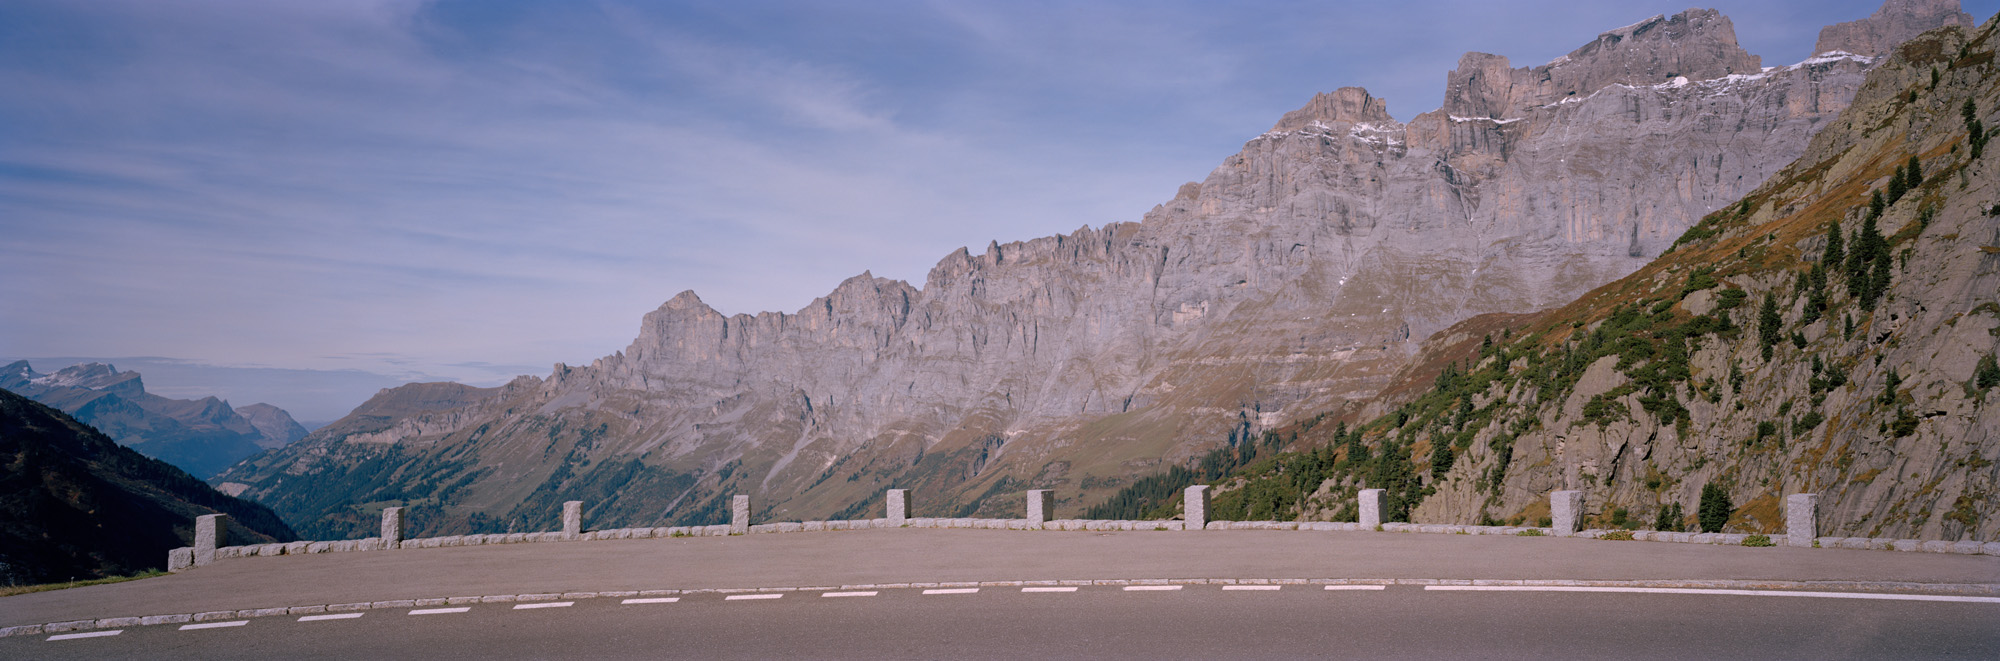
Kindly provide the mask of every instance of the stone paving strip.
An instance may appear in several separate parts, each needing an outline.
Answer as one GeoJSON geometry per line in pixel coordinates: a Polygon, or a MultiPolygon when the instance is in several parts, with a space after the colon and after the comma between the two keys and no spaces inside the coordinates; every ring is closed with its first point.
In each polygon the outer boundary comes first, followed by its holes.
{"type": "Polygon", "coordinates": [[[1634,580],[1281,578],[1269,579],[1183,578],[1175,579],[1084,579],[861,584],[855,585],[545,593],[397,600],[81,620],[0,628],[0,637],[53,634],[48,641],[116,635],[127,627],[220,622],[236,627],[251,618],[293,615],[304,621],[359,618],[365,610],[408,609],[410,615],[466,613],[470,604],[510,603],[546,608],[583,599],[619,598],[624,605],[674,603],[689,595],[722,594],[725,600],[775,600],[790,592],[818,592],[825,596],[871,596],[881,590],[922,589],[940,594],[964,594],[985,587],[1013,587],[1024,593],[1074,592],[1085,586],[1115,586],[1134,591],[1177,590],[1189,585],[1215,585],[1224,590],[1272,590],[1287,585],[1319,585],[1324,590],[1382,590],[1389,586],[1416,586],[1439,590],[1492,591],[1643,592],[1678,594],[1774,596],[1982,603],[2000,603],[2000,584],[1957,584],[1869,581],[1689,580],[1634,580]]]}
{"type": "Polygon", "coordinates": [[[1976,597],[1972,596],[1803,591],[1718,589],[1625,587],[1597,586],[1525,586],[1433,585],[1423,587],[1427,591],[1480,591],[1630,593],[1786,597],[1949,602],[1974,603],[2000,603],[2000,597],[1976,597]]]}

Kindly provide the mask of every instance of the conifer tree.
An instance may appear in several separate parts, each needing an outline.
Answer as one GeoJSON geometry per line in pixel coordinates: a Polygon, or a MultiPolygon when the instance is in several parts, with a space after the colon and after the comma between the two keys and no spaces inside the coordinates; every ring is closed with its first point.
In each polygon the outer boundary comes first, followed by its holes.
{"type": "Polygon", "coordinates": [[[1913,190],[1922,184],[1923,180],[1922,167],[1919,158],[1915,155],[1910,156],[1904,169],[1907,182],[1906,187],[1913,190]]]}
{"type": "Polygon", "coordinates": [[[1820,263],[1832,267],[1841,265],[1845,259],[1845,251],[1838,221],[1828,224],[1828,230],[1825,249],[1820,263]]]}
{"type": "Polygon", "coordinates": [[[1698,508],[1697,517],[1703,533],[1717,533],[1722,532],[1733,510],[1733,504],[1726,490],[1713,482],[1709,482],[1703,486],[1698,508]]]}

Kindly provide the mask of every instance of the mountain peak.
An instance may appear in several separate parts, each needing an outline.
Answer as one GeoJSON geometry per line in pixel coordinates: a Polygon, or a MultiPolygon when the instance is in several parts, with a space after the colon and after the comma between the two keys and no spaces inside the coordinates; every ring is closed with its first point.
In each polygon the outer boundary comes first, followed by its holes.
{"type": "Polygon", "coordinates": [[[1815,54],[1839,51],[1873,57],[1885,56],[1896,45],[1930,29],[1951,25],[1969,28],[1975,26],[1973,17],[1961,10],[1959,0],[1887,0],[1874,14],[1866,18],[1827,26],[1821,30],[1814,49],[1815,54]]]}
{"type": "Polygon", "coordinates": [[[1393,123],[1393,118],[1386,112],[1386,100],[1372,96],[1366,89],[1359,87],[1342,87],[1333,92],[1316,94],[1303,108],[1286,113],[1271,130],[1276,131],[1292,131],[1307,127],[1314,123],[1351,123],[1370,122],[1393,123]]]}
{"type": "Polygon", "coordinates": [[[1682,77],[1695,81],[1761,71],[1761,60],[1738,45],[1731,20],[1711,9],[1690,9],[1671,16],[1660,15],[1600,34],[1595,40],[1541,67],[1510,69],[1507,57],[1482,53],[1467,53],[1447,76],[1445,110],[1452,116],[1500,119],[1515,117],[1529,108],[1559,101],[1566,97],[1586,95],[1610,85],[1651,85],[1682,77]]]}

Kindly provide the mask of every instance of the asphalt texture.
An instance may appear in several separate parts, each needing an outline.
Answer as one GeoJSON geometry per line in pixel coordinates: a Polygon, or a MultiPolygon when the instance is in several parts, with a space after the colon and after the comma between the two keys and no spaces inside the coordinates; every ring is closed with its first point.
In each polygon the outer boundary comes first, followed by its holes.
{"type": "Polygon", "coordinates": [[[459,613],[411,614],[411,609],[377,609],[349,619],[300,622],[297,617],[253,618],[235,626],[190,631],[171,626],[132,627],[114,636],[61,640],[38,636],[0,639],[0,657],[53,659],[478,658],[1305,658],[1708,658],[1713,659],[2000,658],[2000,604],[1899,602],[1749,596],[1436,592],[1409,585],[1374,591],[1326,591],[1317,586],[1289,585],[1275,591],[1229,591],[1205,584],[1172,591],[1135,592],[1109,586],[1085,586],[1072,593],[1023,593],[1020,588],[983,588],[974,593],[926,595],[919,589],[878,590],[876,595],[835,598],[797,591],[773,599],[730,601],[722,593],[688,595],[673,603],[624,604],[618,599],[586,599],[556,608],[514,609],[515,604],[479,604],[459,613]]]}
{"type": "MultiPolygon", "coordinates": [[[[2000,603],[1873,601],[1724,595],[1446,592],[1405,585],[1350,593],[1292,584],[1276,591],[1223,591],[1219,585],[1192,585],[1152,594],[1099,585],[1064,594],[1021,593],[1019,588],[987,587],[972,595],[923,595],[916,589],[881,590],[870,598],[827,598],[807,589],[769,600],[731,601],[716,593],[687,594],[674,604],[628,605],[613,597],[579,599],[570,607],[518,610],[501,603],[474,603],[464,613],[409,615],[410,608],[374,608],[349,619],[300,622],[297,615],[248,618],[242,625],[182,631],[176,624],[123,627],[118,635],[49,641],[53,633],[0,638],[0,658],[312,656],[497,656],[920,657],[1457,656],[1876,657],[1999,657],[2000,603]]],[[[385,601],[537,593],[827,587],[895,583],[1146,579],[1508,579],[1622,581],[1874,581],[1925,584],[2000,584],[2000,557],[1828,549],[1763,548],[1563,538],[1312,531],[1084,532],[935,529],[885,529],[715,537],[539,543],[230,559],[179,574],[129,582],[0,598],[0,627],[91,619],[385,601]]]]}

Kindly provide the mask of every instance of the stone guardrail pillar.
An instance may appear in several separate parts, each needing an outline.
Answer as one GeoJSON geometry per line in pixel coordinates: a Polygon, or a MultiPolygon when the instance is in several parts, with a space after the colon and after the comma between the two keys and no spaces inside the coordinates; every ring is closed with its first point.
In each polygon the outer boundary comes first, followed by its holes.
{"type": "Polygon", "coordinates": [[[1204,530],[1207,520],[1206,515],[1210,501],[1208,485],[1194,485],[1186,488],[1184,494],[1184,523],[1183,530],[1204,530]]]}
{"type": "Polygon", "coordinates": [[[406,526],[403,507],[388,507],[383,510],[380,531],[383,549],[398,549],[405,536],[406,526]]]}
{"type": "Polygon", "coordinates": [[[197,516],[195,523],[194,545],[192,555],[192,566],[204,566],[214,562],[217,548],[227,545],[229,515],[219,514],[197,516]]]}
{"type": "Polygon", "coordinates": [[[1363,528],[1371,530],[1379,527],[1383,522],[1381,517],[1383,489],[1361,489],[1358,495],[1358,521],[1363,528]]]}
{"type": "Polygon", "coordinates": [[[562,516],[562,531],[565,538],[573,540],[579,538],[582,533],[581,513],[582,501],[567,501],[563,503],[562,516]]]}
{"type": "Polygon", "coordinates": [[[1052,503],[1051,490],[1027,490],[1026,517],[1030,526],[1037,527],[1052,519],[1052,503]]]}
{"type": "Polygon", "coordinates": [[[1785,517],[1787,540],[1787,546],[1811,547],[1817,535],[1816,522],[1816,509],[1818,494],[1802,493],[1788,495],[1786,499],[1785,517]]]}
{"type": "Polygon", "coordinates": [[[731,534],[747,534],[750,526],[750,495],[735,495],[732,499],[730,530],[731,534]]]}
{"type": "Polygon", "coordinates": [[[908,489],[888,489],[885,498],[886,516],[891,526],[899,527],[906,524],[908,516],[908,489]]]}
{"type": "Polygon", "coordinates": [[[1563,490],[1551,492],[1551,512],[1553,535],[1558,536],[1572,536],[1578,531],[1582,512],[1583,491],[1571,490],[1563,490]]]}

